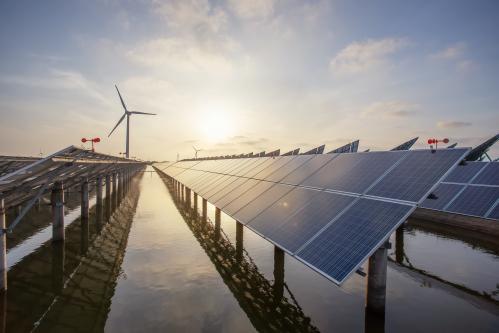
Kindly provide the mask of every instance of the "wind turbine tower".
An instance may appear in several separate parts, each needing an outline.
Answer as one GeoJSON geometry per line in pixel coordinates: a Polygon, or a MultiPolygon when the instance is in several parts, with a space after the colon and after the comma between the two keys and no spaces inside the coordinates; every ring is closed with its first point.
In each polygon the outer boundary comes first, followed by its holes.
{"type": "Polygon", "coordinates": [[[127,123],[126,126],[126,146],[125,157],[129,159],[129,140],[130,120],[130,116],[133,114],[151,115],[155,115],[157,114],[135,111],[130,111],[128,110],[124,101],[121,95],[117,86],[115,84],[115,87],[119,96],[122,105],[124,109],[124,113],[115,126],[109,134],[108,136],[109,138],[114,131],[117,127],[118,127],[125,117],[126,116],[127,123]]]}
{"type": "Polygon", "coordinates": [[[194,149],[195,153],[195,158],[196,160],[198,156],[198,152],[203,150],[201,149],[197,149],[193,146],[191,147],[194,149]]]}

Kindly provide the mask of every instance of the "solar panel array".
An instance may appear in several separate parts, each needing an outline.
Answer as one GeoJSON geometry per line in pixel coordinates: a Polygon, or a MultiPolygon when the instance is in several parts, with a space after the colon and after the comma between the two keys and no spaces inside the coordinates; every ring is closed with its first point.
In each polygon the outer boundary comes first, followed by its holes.
{"type": "Polygon", "coordinates": [[[421,206],[424,208],[484,218],[499,220],[499,162],[467,162],[466,164],[458,165],[444,180],[423,203],[421,206]]]}
{"type": "Polygon", "coordinates": [[[442,149],[433,153],[429,150],[308,155],[178,162],[166,167],[155,165],[157,169],[180,182],[233,218],[339,285],[366,260],[412,212],[419,203],[429,194],[448,171],[463,159],[468,149],[442,149]]]}

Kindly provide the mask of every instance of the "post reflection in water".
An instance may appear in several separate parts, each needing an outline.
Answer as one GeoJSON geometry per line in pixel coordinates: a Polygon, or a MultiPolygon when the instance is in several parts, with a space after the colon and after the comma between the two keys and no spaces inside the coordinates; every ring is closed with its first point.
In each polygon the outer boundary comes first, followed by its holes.
{"type": "Polygon", "coordinates": [[[99,205],[92,208],[88,223],[81,220],[66,227],[66,240],[62,242],[47,242],[12,267],[8,273],[10,281],[9,288],[5,296],[5,304],[0,301],[3,323],[7,332],[29,332],[35,330],[41,332],[68,331],[93,332],[102,332],[107,318],[117,279],[119,275],[131,225],[138,201],[139,192],[136,188],[141,176],[137,176],[132,182],[130,190],[120,198],[105,197],[105,207],[99,205]],[[104,209],[109,217],[105,223],[101,220],[104,209]],[[113,200],[120,200],[120,205],[110,206],[113,200]]]}
{"type": "Polygon", "coordinates": [[[317,328],[311,323],[311,319],[305,315],[289,290],[290,300],[284,294],[284,253],[276,255],[276,269],[274,273],[275,279],[274,283],[266,279],[243,248],[243,234],[240,229],[237,233],[237,246],[233,245],[220,227],[220,214],[216,211],[216,221],[215,225],[205,222],[204,199],[202,216],[183,201],[181,193],[176,193],[174,185],[164,177],[163,179],[173,197],[178,210],[191,231],[212,262],[225,283],[249,318],[255,329],[261,332],[275,331],[280,332],[318,332],[317,328]]]}

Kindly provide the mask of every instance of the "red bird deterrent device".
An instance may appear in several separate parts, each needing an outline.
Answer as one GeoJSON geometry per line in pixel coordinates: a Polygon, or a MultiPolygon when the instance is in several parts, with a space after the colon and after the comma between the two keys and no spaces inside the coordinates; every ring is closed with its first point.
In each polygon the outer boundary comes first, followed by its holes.
{"type": "Polygon", "coordinates": [[[89,141],[92,143],[92,152],[96,151],[94,149],[94,143],[98,143],[100,142],[100,138],[98,137],[90,139],[84,138],[82,138],[81,141],[83,143],[85,143],[89,141]]]}
{"type": "Polygon", "coordinates": [[[438,148],[438,143],[443,143],[447,144],[449,141],[449,139],[447,138],[443,138],[445,139],[439,140],[434,138],[430,138],[429,140],[428,138],[428,143],[429,145],[434,144],[435,144],[435,148],[438,148]]]}

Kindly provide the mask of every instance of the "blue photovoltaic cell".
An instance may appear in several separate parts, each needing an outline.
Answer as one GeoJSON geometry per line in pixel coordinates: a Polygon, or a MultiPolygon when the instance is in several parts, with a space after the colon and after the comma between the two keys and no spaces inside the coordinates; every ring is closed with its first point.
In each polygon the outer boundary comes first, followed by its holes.
{"type": "Polygon", "coordinates": [[[305,163],[313,157],[313,155],[302,155],[300,159],[291,157],[288,158],[289,162],[279,168],[266,177],[265,178],[266,181],[279,182],[286,176],[299,167],[304,163],[305,163]]]}
{"type": "Polygon", "coordinates": [[[380,152],[375,154],[371,153],[346,153],[340,154],[328,164],[307,179],[301,183],[305,186],[357,193],[361,194],[383,174],[386,170],[400,159],[406,153],[402,152],[380,152]]]}
{"type": "Polygon", "coordinates": [[[227,202],[228,198],[224,198],[230,193],[231,193],[236,190],[244,184],[248,182],[248,179],[245,178],[235,177],[236,179],[232,182],[213,195],[210,199],[210,203],[211,201],[215,206],[219,207],[223,207],[227,202]]]}
{"type": "Polygon", "coordinates": [[[233,216],[235,212],[239,211],[243,207],[250,202],[275,185],[275,184],[268,182],[254,180],[258,183],[254,186],[250,186],[242,191],[237,191],[238,195],[234,196],[232,193],[227,196],[231,195],[235,199],[223,207],[223,210],[229,215],[233,216]]]}
{"type": "Polygon", "coordinates": [[[274,162],[264,169],[253,176],[251,177],[253,178],[262,180],[264,179],[284,166],[288,163],[293,159],[293,155],[289,157],[279,157],[274,159],[273,158],[274,162]]]}
{"type": "Polygon", "coordinates": [[[483,171],[474,179],[472,183],[474,184],[478,184],[495,185],[499,186],[499,162],[487,162],[487,165],[483,171]]]}
{"type": "Polygon", "coordinates": [[[499,197],[499,187],[473,186],[468,186],[452,203],[446,210],[446,211],[469,215],[481,217],[484,217],[486,212],[489,210],[499,197]]]}
{"type": "Polygon", "coordinates": [[[468,150],[466,149],[443,149],[438,150],[433,153],[429,150],[409,151],[403,153],[409,154],[377,184],[366,194],[370,195],[419,203],[436,183],[442,178],[454,164],[460,160],[468,150]]]}
{"type": "Polygon", "coordinates": [[[252,179],[241,179],[241,181],[238,181],[236,185],[239,185],[234,188],[223,197],[216,202],[216,206],[219,207],[225,211],[225,207],[233,201],[246,193],[252,189],[252,188],[261,183],[261,181],[252,179]]]}
{"type": "Polygon", "coordinates": [[[274,184],[274,185],[260,194],[251,199],[245,197],[241,200],[246,200],[244,205],[238,210],[232,215],[240,222],[246,224],[266,208],[273,204],[276,201],[292,190],[293,190],[293,187],[285,185],[274,184]]]}
{"type": "Polygon", "coordinates": [[[441,210],[460,192],[464,187],[466,185],[450,184],[440,184],[432,193],[437,197],[433,199],[428,198],[423,201],[421,207],[430,209],[441,210]]]}
{"type": "Polygon", "coordinates": [[[499,220],[499,204],[498,204],[487,217],[487,218],[499,220]]]}
{"type": "Polygon", "coordinates": [[[346,207],[355,200],[355,197],[325,192],[302,188],[296,188],[279,200],[251,221],[248,226],[271,240],[291,253],[295,252],[346,207]]]}
{"type": "Polygon", "coordinates": [[[391,231],[395,229],[414,208],[411,206],[367,199],[360,199],[321,233],[302,249],[298,253],[298,257],[306,263],[314,267],[327,276],[340,283],[354,270],[375,250],[377,245],[386,239],[391,231]]]}
{"type": "Polygon", "coordinates": [[[464,165],[457,165],[447,177],[443,180],[444,182],[463,183],[467,183],[488,163],[482,162],[468,162],[464,165]]]}
{"type": "Polygon", "coordinates": [[[305,180],[333,159],[339,155],[337,154],[329,154],[325,155],[300,155],[295,157],[297,160],[312,156],[312,158],[295,170],[285,177],[281,182],[286,184],[295,185],[301,184],[305,180]]]}

